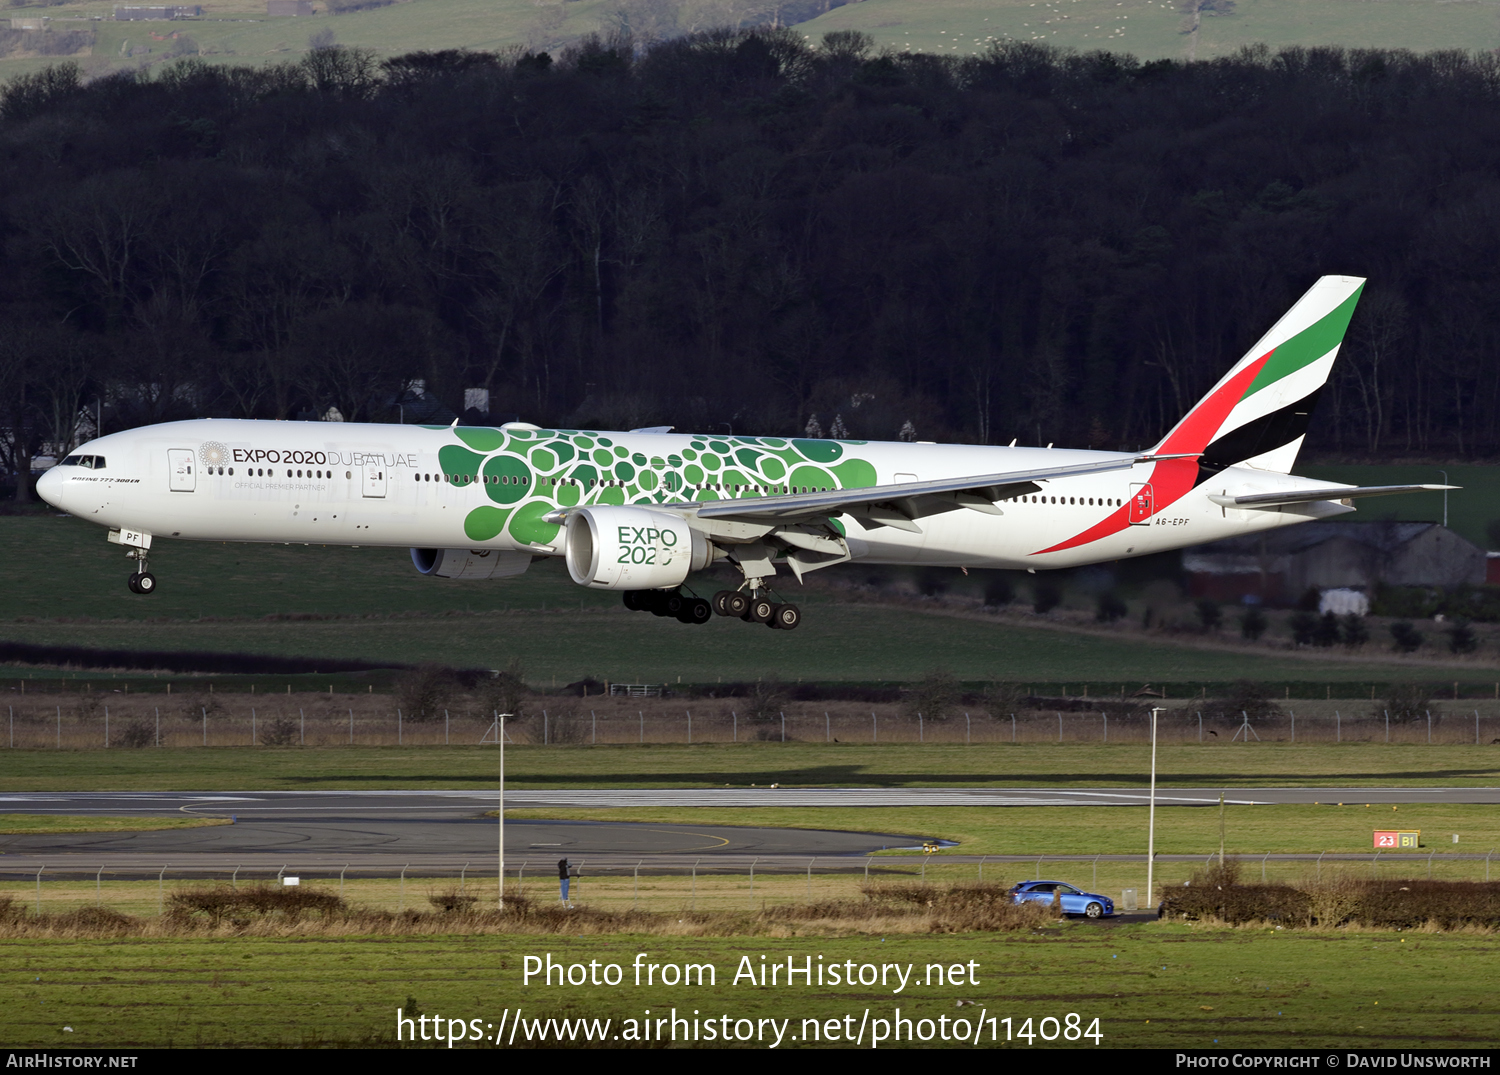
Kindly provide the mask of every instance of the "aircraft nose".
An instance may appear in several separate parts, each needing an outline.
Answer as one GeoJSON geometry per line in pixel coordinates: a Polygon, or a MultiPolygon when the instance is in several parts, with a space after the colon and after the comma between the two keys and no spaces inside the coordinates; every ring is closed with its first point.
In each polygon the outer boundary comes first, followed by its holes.
{"type": "Polygon", "coordinates": [[[38,496],[49,504],[63,510],[67,510],[62,500],[62,492],[64,484],[64,475],[59,472],[60,468],[54,466],[43,473],[36,481],[36,491],[38,496]]]}

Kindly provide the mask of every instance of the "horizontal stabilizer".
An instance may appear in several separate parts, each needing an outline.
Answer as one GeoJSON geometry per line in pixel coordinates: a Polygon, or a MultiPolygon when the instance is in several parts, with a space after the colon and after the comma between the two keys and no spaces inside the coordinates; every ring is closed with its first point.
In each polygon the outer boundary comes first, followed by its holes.
{"type": "Polygon", "coordinates": [[[1257,508],[1325,501],[1347,500],[1357,498],[1419,492],[1454,490],[1461,488],[1457,486],[1430,484],[1414,485],[1325,487],[1316,489],[1244,495],[1240,496],[1210,494],[1209,500],[1223,507],[1257,508]]]}

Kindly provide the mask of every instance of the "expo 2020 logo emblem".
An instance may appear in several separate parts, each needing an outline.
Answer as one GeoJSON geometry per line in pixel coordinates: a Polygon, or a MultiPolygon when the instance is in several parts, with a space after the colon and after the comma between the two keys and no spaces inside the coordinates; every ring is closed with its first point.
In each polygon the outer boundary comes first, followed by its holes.
{"type": "Polygon", "coordinates": [[[208,442],[200,448],[200,458],[203,465],[211,467],[222,465],[228,461],[229,451],[225,446],[217,442],[208,442]]]}

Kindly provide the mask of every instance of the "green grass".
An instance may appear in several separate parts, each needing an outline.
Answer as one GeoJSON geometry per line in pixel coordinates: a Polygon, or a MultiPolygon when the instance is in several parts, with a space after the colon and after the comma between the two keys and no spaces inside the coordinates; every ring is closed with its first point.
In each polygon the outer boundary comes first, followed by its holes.
{"type": "MultiPolygon", "coordinates": [[[[165,61],[175,42],[149,38],[165,28],[189,35],[210,62],[260,63],[300,58],[314,32],[332,30],[340,44],[370,48],[383,57],[421,49],[464,48],[493,50],[514,45],[549,49],[605,26],[609,7],[600,0],[540,5],[520,0],[415,0],[376,10],[329,17],[267,19],[262,6],[231,1],[207,4],[205,19],[174,23],[117,23],[110,19],[112,3],[90,0],[47,8],[56,29],[95,27],[98,35],[89,65],[100,70],[165,61]],[[102,23],[73,22],[102,15],[102,23]]],[[[1082,51],[1105,49],[1150,59],[1185,57],[1189,44],[1176,3],[1154,0],[867,0],[835,9],[796,28],[816,43],[829,30],[859,30],[872,34],[880,48],[957,55],[981,52],[993,38],[1041,42],[1082,51]]],[[[1227,55],[1246,45],[1338,45],[1351,48],[1484,49],[1500,45],[1500,23],[1495,2],[1446,3],[1435,0],[1241,0],[1233,16],[1203,18],[1195,50],[1198,60],[1227,55]]],[[[0,77],[34,69],[47,59],[0,60],[0,77]]]]}
{"type": "Polygon", "coordinates": [[[1098,1017],[1103,1046],[1174,1048],[1489,1048],[1494,1040],[1487,1018],[1500,977],[1490,936],[1227,930],[1156,924],[1101,929],[1078,923],[1025,936],[976,934],[837,938],[517,937],[359,937],[271,940],[222,937],[165,942],[148,939],[0,941],[0,997],[11,1047],[383,1046],[394,1043],[397,1010],[495,1024],[519,1007],[526,1018],[602,1018],[621,1019],[669,1016],[791,1019],[787,1034],[802,1037],[802,1019],[883,1018],[975,1017],[981,1008],[1021,1026],[1078,1012],[1085,1028],[1098,1017]],[[762,955],[769,962],[912,964],[920,977],[929,964],[973,964],[977,984],[837,987],[731,984],[742,958],[758,969],[762,955]],[[523,960],[550,952],[555,962],[619,964],[626,975],[620,987],[522,985],[523,960]],[[712,963],[715,986],[635,986],[629,968],[639,951],[652,963],[712,963]],[[975,1008],[955,1008],[958,999],[976,1000],[975,1008]]]}
{"type": "MultiPolygon", "coordinates": [[[[325,30],[334,32],[338,44],[372,49],[381,58],[423,49],[462,48],[490,51],[516,45],[532,44],[541,47],[599,30],[604,4],[597,0],[585,0],[542,6],[526,0],[414,0],[382,8],[336,16],[266,18],[263,5],[250,21],[194,21],[170,26],[192,37],[210,58],[242,63],[300,59],[312,34],[325,30]]],[[[106,21],[100,27],[94,55],[118,58],[122,44],[153,49],[155,57],[167,52],[173,42],[149,40],[148,31],[161,32],[161,24],[106,21]]]]}
{"type": "Polygon", "coordinates": [[[222,825],[229,823],[227,819],[214,818],[46,815],[7,813],[0,813],[0,835],[29,835],[103,832],[152,831],[222,825]]]}
{"type": "MultiPolygon", "coordinates": [[[[823,591],[799,592],[789,580],[785,593],[805,606],[806,620],[796,633],[782,633],[719,618],[700,628],[623,610],[616,595],[577,588],[556,559],[537,563],[519,580],[465,582],[417,575],[405,550],[159,541],[151,561],[160,589],[147,599],[126,590],[127,562],[99,528],[77,519],[48,516],[0,516],[0,553],[22,563],[46,547],[52,565],[47,572],[23,572],[7,596],[7,620],[0,621],[0,637],[33,643],[138,649],[231,651],[500,668],[520,657],[534,683],[566,683],[586,675],[613,681],[701,682],[755,680],[772,668],[784,680],[910,682],[941,666],[964,680],[1179,682],[1231,681],[1239,678],[1356,683],[1391,674],[1379,653],[1357,659],[1181,645],[1157,636],[1036,628],[998,617],[936,613],[839,601],[823,591]]],[[[1419,666],[1437,678],[1492,679],[1493,668],[1472,661],[1453,666],[1419,666]]]]}
{"type": "Polygon", "coordinates": [[[47,572],[29,572],[6,599],[5,620],[80,618],[131,622],[131,635],[167,624],[197,621],[200,617],[329,616],[361,617],[442,616],[553,608],[612,610],[621,606],[617,595],[574,587],[564,572],[539,563],[519,579],[480,583],[424,577],[415,572],[407,549],[157,541],[150,563],[160,580],[159,591],[145,600],[125,587],[132,566],[117,546],[106,543],[106,529],[69,516],[0,516],[0,550],[9,555],[27,555],[44,546],[55,559],[47,572]]]}
{"type": "MultiPolygon", "coordinates": [[[[867,889],[919,884],[943,887],[981,883],[1003,889],[1019,881],[1053,877],[1122,902],[1127,890],[1136,890],[1138,903],[1149,907],[1144,854],[1131,859],[1095,858],[956,861],[941,856],[888,855],[878,852],[866,858],[820,858],[811,867],[770,869],[760,860],[752,878],[746,864],[725,867],[710,858],[662,864],[602,866],[586,858],[572,860],[582,870],[569,895],[584,910],[603,912],[640,911],[665,916],[654,925],[630,926],[666,935],[786,934],[789,922],[802,922],[797,932],[903,934],[934,932],[926,918],[865,920],[839,916],[836,923],[815,909],[823,901],[864,901],[867,889]],[[685,923],[678,917],[683,910],[747,917],[685,923]],[[793,913],[769,923],[749,916],[770,909],[793,913]]],[[[0,874],[0,900],[11,898],[13,918],[0,926],[6,936],[36,936],[37,915],[62,915],[97,907],[145,919],[126,932],[139,936],[193,936],[196,929],[160,920],[161,910],[179,894],[231,884],[231,871],[185,879],[169,868],[164,879],[119,880],[115,871],[86,869],[71,873],[51,862],[38,889],[33,875],[0,874]]],[[[1304,887],[1337,878],[1350,880],[1478,882],[1485,879],[1485,861],[1441,855],[1431,859],[1422,854],[1323,862],[1245,856],[1237,860],[1243,880],[1304,887]]],[[[454,873],[426,877],[418,866],[399,878],[396,865],[383,877],[341,878],[339,869],[315,870],[297,866],[301,891],[345,898],[352,913],[434,912],[434,902],[461,886],[454,873]]],[[[507,859],[506,898],[524,897],[540,908],[558,899],[557,880],[549,871],[556,858],[530,859],[525,852],[507,859]]],[[[348,936],[379,927],[346,921],[251,919],[244,922],[252,935],[348,936]]],[[[1209,864],[1210,854],[1186,861],[1158,859],[1152,880],[1159,894],[1182,884],[1209,864]]],[[[479,910],[492,908],[497,890],[493,874],[467,870],[461,888],[479,910]]],[[[478,934],[508,932],[503,926],[428,921],[392,929],[396,934],[465,931],[478,934]]],[[[238,870],[238,885],[273,883],[274,870],[238,870]]],[[[572,932],[592,934],[626,928],[592,919],[572,932]]],[[[40,924],[51,937],[77,935],[67,923],[40,924]]],[[[529,930],[523,922],[518,932],[549,932],[545,924],[529,930]]]]}
{"type": "MultiPolygon", "coordinates": [[[[693,683],[756,681],[772,670],[785,681],[911,682],[940,667],[965,681],[1003,680],[1058,683],[1083,679],[1132,684],[1228,681],[1238,676],[1268,682],[1288,680],[1360,684],[1391,674],[1388,664],[1333,659],[1322,661],[1173,645],[1152,638],[1099,635],[1022,627],[999,621],[866,606],[844,606],[813,598],[802,604],[806,619],[794,635],[718,618],[701,627],[686,627],[673,620],[624,612],[518,611],[403,618],[335,619],[301,622],[262,620],[147,622],[125,633],[116,622],[0,624],[5,637],[49,645],[281,654],[409,663],[433,661],[460,667],[502,668],[519,657],[532,683],[565,683],[588,676],[610,682],[693,683]]],[[[1492,666],[1458,666],[1455,677],[1487,683],[1494,678],[1492,666]]],[[[1407,674],[1446,680],[1449,673],[1435,666],[1416,666],[1407,674]]]]}
{"type": "MultiPolygon", "coordinates": [[[[721,787],[778,784],[789,787],[1142,787],[1147,783],[1148,751],[1143,744],[865,745],[751,743],[689,746],[514,747],[506,751],[508,789],[721,787]]],[[[490,789],[497,781],[497,756],[493,747],[432,747],[417,750],[396,748],[263,749],[251,756],[236,748],[175,748],[97,751],[0,750],[0,786],[10,792],[135,790],[490,789]]],[[[1500,755],[1491,747],[1438,746],[1417,748],[1378,744],[1163,744],[1158,751],[1158,784],[1163,787],[1342,786],[1348,787],[1427,786],[1484,787],[1500,783],[1500,755]]]]}
{"type": "Polygon", "coordinates": [[[35,56],[37,57],[14,57],[0,58],[0,85],[14,77],[34,74],[62,62],[72,61],[77,62],[82,58],[74,57],[35,56]]]}
{"type": "MultiPolygon", "coordinates": [[[[1035,41],[1084,52],[1098,50],[1128,53],[1146,59],[1186,57],[1189,42],[1177,4],[1152,0],[961,0],[868,0],[840,7],[796,28],[818,41],[829,30],[858,30],[871,34],[881,48],[962,56],[982,51],[992,38],[1035,41]]],[[[1203,18],[1196,50],[1199,61],[1228,55],[1245,46],[1263,42],[1272,47],[1334,45],[1351,48],[1464,49],[1494,48],[1500,41],[1500,23],[1494,3],[1445,4],[1434,0],[1385,0],[1377,5],[1353,0],[1240,0],[1233,16],[1203,18]]]]}
{"type": "MultiPolygon", "coordinates": [[[[47,7],[55,31],[95,29],[96,41],[87,63],[91,69],[133,68],[141,63],[167,63],[174,49],[183,47],[169,38],[173,31],[192,39],[208,61],[256,64],[300,59],[309,48],[309,37],[323,30],[332,31],[338,44],[371,49],[381,58],[426,49],[461,48],[493,51],[517,45],[556,50],[558,44],[600,30],[605,4],[600,0],[572,0],[568,3],[538,4],[525,0],[414,0],[379,9],[334,16],[267,18],[264,6],[232,2],[205,4],[205,18],[172,22],[117,22],[112,19],[113,2],[92,1],[47,7]],[[102,22],[87,21],[102,16],[102,22]]],[[[35,68],[39,61],[24,59],[0,59],[0,79],[35,68]]]]}
{"type": "MultiPolygon", "coordinates": [[[[1146,807],[1083,807],[1013,807],[985,810],[955,807],[755,809],[677,808],[568,809],[507,810],[507,817],[715,826],[747,826],[885,832],[957,841],[949,853],[1015,855],[1145,854],[1147,839],[1146,807]]],[[[1227,805],[1225,809],[1225,852],[1232,855],[1372,852],[1372,833],[1376,829],[1422,830],[1424,846],[1420,852],[1388,853],[1382,859],[1427,853],[1486,852],[1500,846],[1500,812],[1487,805],[1408,804],[1400,809],[1352,802],[1345,805],[1227,805]],[[1450,843],[1455,832],[1461,843],[1450,843]]],[[[1157,811],[1155,850],[1160,854],[1210,854],[1219,850],[1219,812],[1217,807],[1159,806],[1157,811]]]]}

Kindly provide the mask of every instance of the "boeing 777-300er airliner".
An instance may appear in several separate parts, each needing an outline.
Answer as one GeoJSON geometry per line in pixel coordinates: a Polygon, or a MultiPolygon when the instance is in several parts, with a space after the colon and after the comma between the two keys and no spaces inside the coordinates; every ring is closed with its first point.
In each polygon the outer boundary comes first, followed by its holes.
{"type": "Polygon", "coordinates": [[[206,419],[119,431],[85,444],[38,480],[38,492],[50,505],[105,526],[135,564],[129,588],[145,595],[157,587],[146,561],[155,539],[409,547],[417,571],[438,577],[482,579],[520,575],[537,556],[561,556],[577,585],[622,591],[626,606],[703,624],[716,612],[791,630],[801,612],[771,596],[771,582],[783,568],[795,576],[847,562],[1041,570],[1116,560],[1344,514],[1354,498],[1448,486],[1349,487],[1290,475],[1318,395],[1329,375],[1364,280],[1324,276],[1155,447],[1143,453],[814,439],[671,434],[670,427],[615,432],[544,429],[519,421],[492,428],[206,419]],[[744,581],[707,599],[682,590],[690,575],[721,561],[734,566],[744,581]]]}

